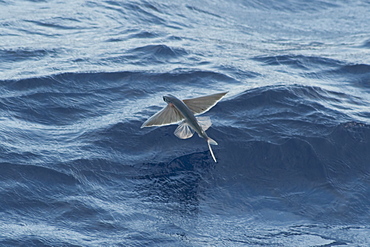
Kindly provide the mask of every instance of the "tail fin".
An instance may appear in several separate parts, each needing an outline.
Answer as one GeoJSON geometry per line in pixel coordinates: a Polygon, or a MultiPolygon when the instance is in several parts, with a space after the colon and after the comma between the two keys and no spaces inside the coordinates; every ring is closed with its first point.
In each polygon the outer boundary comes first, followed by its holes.
{"type": "Polygon", "coordinates": [[[214,155],[212,148],[211,149],[211,144],[214,145],[218,145],[217,142],[210,138],[208,138],[207,141],[208,146],[212,157],[214,161],[214,162],[218,162],[217,161],[214,155]]]}

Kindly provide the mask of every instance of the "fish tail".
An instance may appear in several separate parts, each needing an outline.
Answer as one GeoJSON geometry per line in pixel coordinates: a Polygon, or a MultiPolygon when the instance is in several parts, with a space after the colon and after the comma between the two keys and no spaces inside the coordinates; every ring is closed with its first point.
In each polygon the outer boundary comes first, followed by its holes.
{"type": "Polygon", "coordinates": [[[218,162],[217,161],[214,155],[213,151],[211,147],[211,145],[218,145],[217,142],[210,138],[208,138],[207,141],[208,146],[212,157],[214,161],[214,162],[218,162]]]}
{"type": "Polygon", "coordinates": [[[212,138],[208,137],[207,142],[211,144],[212,145],[218,145],[218,143],[214,140],[212,138]]]}

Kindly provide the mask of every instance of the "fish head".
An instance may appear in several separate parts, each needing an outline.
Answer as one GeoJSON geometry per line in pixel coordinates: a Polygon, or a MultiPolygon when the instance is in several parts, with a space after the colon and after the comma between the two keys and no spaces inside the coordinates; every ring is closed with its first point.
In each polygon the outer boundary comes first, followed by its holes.
{"type": "Polygon", "coordinates": [[[167,103],[169,103],[167,104],[173,103],[174,99],[176,99],[174,96],[169,94],[170,95],[167,95],[163,96],[163,100],[167,103]]]}

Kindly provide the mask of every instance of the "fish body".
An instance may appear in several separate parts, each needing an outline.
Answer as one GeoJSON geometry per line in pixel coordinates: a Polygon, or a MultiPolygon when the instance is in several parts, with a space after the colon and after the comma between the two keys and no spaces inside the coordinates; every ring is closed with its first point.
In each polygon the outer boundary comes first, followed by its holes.
{"type": "Polygon", "coordinates": [[[217,162],[212,149],[210,145],[218,145],[217,142],[208,136],[205,131],[212,125],[209,117],[197,117],[195,116],[203,113],[207,111],[215,105],[227,92],[225,92],[191,99],[181,100],[172,95],[163,96],[163,100],[167,103],[167,106],[144,122],[140,128],[154,126],[162,126],[176,123],[180,123],[174,133],[176,136],[182,139],[186,139],[192,137],[195,131],[200,136],[206,140],[211,154],[214,161],[217,162]]]}
{"type": "Polygon", "coordinates": [[[193,112],[186,106],[184,102],[172,95],[166,95],[168,96],[163,96],[164,101],[169,104],[170,104],[171,107],[176,107],[176,108],[183,116],[185,120],[184,121],[201,137],[207,140],[209,137],[199,124],[193,112]]]}

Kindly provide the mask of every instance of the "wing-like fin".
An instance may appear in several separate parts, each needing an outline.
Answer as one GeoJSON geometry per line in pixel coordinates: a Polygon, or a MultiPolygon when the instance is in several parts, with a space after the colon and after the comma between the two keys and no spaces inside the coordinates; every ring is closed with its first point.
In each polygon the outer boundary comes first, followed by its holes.
{"type": "Polygon", "coordinates": [[[227,92],[222,92],[224,93],[219,93],[206,96],[198,97],[199,98],[187,99],[183,100],[183,101],[194,114],[200,114],[205,112],[212,108],[227,92]]]}
{"type": "Polygon", "coordinates": [[[176,129],[174,133],[178,138],[183,139],[187,139],[193,136],[193,135],[195,131],[184,121],[176,128],[176,129]]]}
{"type": "Polygon", "coordinates": [[[212,124],[211,120],[209,116],[202,116],[200,117],[196,117],[197,120],[199,124],[205,132],[212,124]]]}
{"type": "Polygon", "coordinates": [[[160,111],[155,114],[146,121],[145,121],[141,127],[141,128],[145,127],[156,126],[160,126],[172,124],[176,123],[184,119],[183,115],[173,106],[169,105],[168,105],[160,111]]]}

